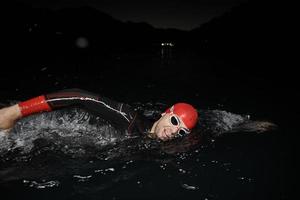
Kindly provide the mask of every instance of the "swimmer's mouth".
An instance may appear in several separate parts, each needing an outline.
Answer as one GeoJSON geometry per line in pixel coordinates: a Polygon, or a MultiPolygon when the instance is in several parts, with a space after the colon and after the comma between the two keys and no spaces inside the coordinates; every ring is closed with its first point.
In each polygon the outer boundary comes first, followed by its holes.
{"type": "Polygon", "coordinates": [[[163,130],[162,139],[164,140],[168,140],[172,138],[172,137],[168,135],[166,129],[163,130]]]}

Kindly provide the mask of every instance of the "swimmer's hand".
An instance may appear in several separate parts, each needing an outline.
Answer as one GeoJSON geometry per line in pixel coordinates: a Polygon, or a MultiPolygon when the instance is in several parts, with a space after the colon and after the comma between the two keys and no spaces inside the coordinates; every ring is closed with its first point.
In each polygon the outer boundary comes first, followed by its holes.
{"type": "Polygon", "coordinates": [[[18,105],[18,104],[11,106],[0,109],[0,130],[8,130],[12,128],[17,120],[22,117],[20,109],[18,105]]]}

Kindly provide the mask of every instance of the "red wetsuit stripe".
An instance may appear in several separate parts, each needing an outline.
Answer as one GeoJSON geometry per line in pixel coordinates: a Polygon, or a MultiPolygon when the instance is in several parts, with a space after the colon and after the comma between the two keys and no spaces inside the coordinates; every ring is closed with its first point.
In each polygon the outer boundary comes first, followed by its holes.
{"type": "Polygon", "coordinates": [[[52,109],[47,102],[45,97],[46,96],[42,95],[20,103],[18,104],[20,108],[22,116],[24,117],[35,113],[46,111],[51,111],[52,109]]]}

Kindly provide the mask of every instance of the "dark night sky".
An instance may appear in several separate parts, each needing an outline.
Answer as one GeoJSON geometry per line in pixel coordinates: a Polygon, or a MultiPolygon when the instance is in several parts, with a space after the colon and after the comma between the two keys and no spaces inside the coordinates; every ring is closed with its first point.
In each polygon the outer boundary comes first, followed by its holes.
{"type": "Polygon", "coordinates": [[[165,0],[163,1],[153,0],[83,0],[18,0],[24,2],[31,3],[36,7],[44,7],[56,9],[64,7],[76,7],[84,5],[93,6],[117,19],[124,21],[142,22],[146,22],[157,28],[174,28],[186,30],[190,30],[197,27],[215,17],[220,15],[229,10],[234,6],[247,1],[248,0],[165,0]]]}

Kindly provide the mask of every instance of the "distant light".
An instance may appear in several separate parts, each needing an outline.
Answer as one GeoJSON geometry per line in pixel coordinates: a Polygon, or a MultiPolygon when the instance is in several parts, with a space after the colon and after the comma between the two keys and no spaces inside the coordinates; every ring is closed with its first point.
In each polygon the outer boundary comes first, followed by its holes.
{"type": "Polygon", "coordinates": [[[47,70],[47,67],[43,67],[40,71],[44,71],[47,70]]]}
{"type": "Polygon", "coordinates": [[[75,42],[76,46],[79,48],[87,48],[89,46],[89,42],[87,38],[83,37],[78,37],[75,42]]]}
{"type": "Polygon", "coordinates": [[[27,28],[28,32],[33,32],[39,29],[39,24],[35,23],[33,24],[26,24],[26,26],[28,29],[27,28]]]}
{"type": "Polygon", "coordinates": [[[165,42],[167,43],[161,43],[161,46],[168,46],[173,47],[174,45],[174,43],[169,43],[165,42]]]}

